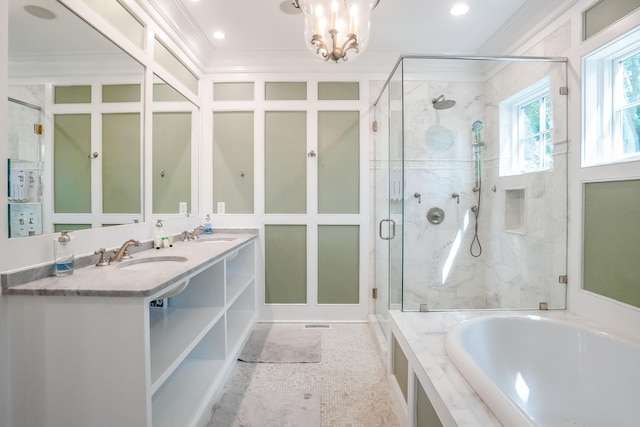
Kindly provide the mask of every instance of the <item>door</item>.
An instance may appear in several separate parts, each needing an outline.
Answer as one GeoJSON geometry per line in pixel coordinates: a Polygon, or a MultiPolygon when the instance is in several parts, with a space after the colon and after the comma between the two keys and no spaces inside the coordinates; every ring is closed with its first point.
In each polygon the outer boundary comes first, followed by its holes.
{"type": "Polygon", "coordinates": [[[376,127],[374,161],[374,193],[376,237],[375,242],[375,277],[374,281],[376,296],[374,307],[375,314],[383,332],[388,333],[387,321],[389,309],[402,309],[403,251],[403,237],[404,179],[403,144],[402,86],[401,82],[402,64],[400,64],[381,95],[375,108],[376,127]]]}

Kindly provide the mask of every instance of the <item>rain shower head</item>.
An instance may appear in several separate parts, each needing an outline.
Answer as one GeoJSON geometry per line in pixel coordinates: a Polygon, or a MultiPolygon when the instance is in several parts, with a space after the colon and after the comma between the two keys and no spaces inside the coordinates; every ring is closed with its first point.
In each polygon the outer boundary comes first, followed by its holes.
{"type": "Polygon", "coordinates": [[[457,103],[453,100],[446,100],[443,94],[438,97],[432,100],[433,108],[437,110],[442,110],[451,108],[457,103]]]}

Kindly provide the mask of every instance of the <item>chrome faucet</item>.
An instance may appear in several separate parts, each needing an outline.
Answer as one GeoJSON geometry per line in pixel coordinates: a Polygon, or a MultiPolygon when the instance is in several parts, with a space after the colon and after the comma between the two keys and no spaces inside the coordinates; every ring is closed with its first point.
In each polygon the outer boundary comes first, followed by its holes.
{"type": "Polygon", "coordinates": [[[183,234],[183,240],[194,240],[198,238],[199,233],[203,232],[206,228],[202,225],[196,227],[193,231],[189,232],[190,231],[184,231],[183,234]]]}
{"type": "Polygon", "coordinates": [[[140,240],[130,239],[126,241],[122,245],[119,250],[114,250],[111,256],[108,261],[109,263],[122,261],[120,260],[124,259],[132,258],[127,252],[127,248],[132,245],[135,246],[140,246],[140,240]]]}

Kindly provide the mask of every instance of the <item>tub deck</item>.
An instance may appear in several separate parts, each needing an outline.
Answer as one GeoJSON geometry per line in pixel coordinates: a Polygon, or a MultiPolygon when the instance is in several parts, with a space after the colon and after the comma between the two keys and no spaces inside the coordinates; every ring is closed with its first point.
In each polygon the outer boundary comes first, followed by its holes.
{"type": "MultiPolygon", "coordinates": [[[[584,325],[598,327],[599,325],[569,311],[564,310],[552,311],[471,311],[425,312],[427,313],[389,311],[389,326],[392,333],[396,338],[409,362],[409,373],[413,370],[420,381],[444,426],[475,427],[479,426],[490,427],[502,425],[450,360],[445,351],[445,339],[448,332],[461,321],[488,315],[515,313],[520,314],[533,314],[560,320],[578,321],[584,325]]],[[[406,425],[413,425],[412,414],[414,410],[411,401],[406,405],[403,398],[396,393],[395,398],[406,425]]]]}

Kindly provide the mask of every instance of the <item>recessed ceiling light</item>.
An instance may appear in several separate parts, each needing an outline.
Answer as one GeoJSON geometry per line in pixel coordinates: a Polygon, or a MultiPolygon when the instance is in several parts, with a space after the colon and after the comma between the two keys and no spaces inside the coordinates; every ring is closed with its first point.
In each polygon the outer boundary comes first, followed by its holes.
{"type": "Polygon", "coordinates": [[[469,6],[465,4],[457,4],[452,7],[450,11],[450,14],[456,16],[462,15],[466,14],[469,10],[469,6]]]}
{"type": "Polygon", "coordinates": [[[51,20],[56,18],[55,14],[49,10],[39,6],[31,5],[24,6],[24,10],[28,13],[36,17],[47,20],[51,20]]]}
{"type": "Polygon", "coordinates": [[[280,3],[280,10],[286,14],[292,15],[296,15],[302,13],[300,9],[294,6],[293,2],[290,0],[285,0],[280,3]]]}
{"type": "Polygon", "coordinates": [[[213,33],[213,37],[218,40],[221,40],[225,38],[225,33],[224,33],[221,31],[217,31],[213,33]]]}

